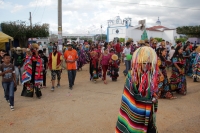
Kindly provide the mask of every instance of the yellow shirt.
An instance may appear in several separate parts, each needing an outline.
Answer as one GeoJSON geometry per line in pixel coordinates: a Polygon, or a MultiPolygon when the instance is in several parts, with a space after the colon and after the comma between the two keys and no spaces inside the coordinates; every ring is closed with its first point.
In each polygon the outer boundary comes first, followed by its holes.
{"type": "MultiPolygon", "coordinates": [[[[59,68],[57,68],[57,56],[58,56],[58,54],[56,54],[55,56],[52,54],[52,70],[61,70],[62,69],[62,64],[59,66],[59,68]]],[[[62,60],[63,58],[62,58],[62,55],[60,56],[60,60],[62,60]]],[[[62,62],[61,63],[62,63],[62,62]]]]}

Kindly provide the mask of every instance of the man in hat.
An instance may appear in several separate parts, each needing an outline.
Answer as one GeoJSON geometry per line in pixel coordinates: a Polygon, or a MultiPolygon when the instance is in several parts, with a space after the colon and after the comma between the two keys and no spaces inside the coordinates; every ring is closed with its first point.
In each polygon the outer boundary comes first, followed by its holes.
{"type": "Polygon", "coordinates": [[[51,90],[54,91],[55,87],[55,83],[56,77],[57,75],[57,87],[60,87],[60,83],[62,68],[62,59],[63,61],[62,55],[61,53],[57,51],[57,46],[53,46],[53,51],[54,52],[50,53],[49,58],[49,69],[51,70],[51,74],[52,86],[51,90]]]}
{"type": "Polygon", "coordinates": [[[14,63],[16,78],[17,83],[19,83],[19,81],[22,82],[22,79],[23,67],[22,68],[24,61],[25,57],[23,53],[21,48],[19,47],[17,47],[15,52],[12,56],[14,63]]]}
{"type": "Polygon", "coordinates": [[[77,64],[76,62],[78,58],[78,56],[77,51],[72,48],[72,44],[68,43],[67,46],[68,49],[65,51],[64,56],[66,64],[67,71],[68,73],[69,87],[72,91],[72,87],[74,86],[74,83],[76,75],[77,64]]]}

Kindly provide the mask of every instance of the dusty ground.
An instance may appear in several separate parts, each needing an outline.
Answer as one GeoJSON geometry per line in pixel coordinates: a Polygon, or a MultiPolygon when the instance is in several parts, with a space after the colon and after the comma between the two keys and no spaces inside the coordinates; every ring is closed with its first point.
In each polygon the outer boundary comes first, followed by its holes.
{"type": "MultiPolygon", "coordinates": [[[[15,111],[11,111],[8,104],[3,97],[3,88],[0,92],[0,133],[114,133],[115,126],[120,105],[122,90],[123,92],[124,77],[122,73],[123,66],[122,65],[120,76],[117,82],[111,82],[109,78],[108,85],[104,85],[100,80],[95,84],[89,81],[88,65],[83,67],[83,71],[77,73],[75,85],[72,91],[68,89],[68,80],[66,70],[62,74],[61,87],[52,92],[50,90],[51,85],[50,82],[50,73],[48,73],[48,80],[47,78],[48,87],[42,90],[43,95],[41,99],[20,97],[22,86],[19,86],[17,92],[15,92],[15,111]]],[[[192,79],[188,78],[188,94],[185,96],[175,95],[179,98],[175,100],[159,100],[159,106],[157,116],[157,125],[159,133],[200,133],[200,83],[193,83],[192,79]]]]}

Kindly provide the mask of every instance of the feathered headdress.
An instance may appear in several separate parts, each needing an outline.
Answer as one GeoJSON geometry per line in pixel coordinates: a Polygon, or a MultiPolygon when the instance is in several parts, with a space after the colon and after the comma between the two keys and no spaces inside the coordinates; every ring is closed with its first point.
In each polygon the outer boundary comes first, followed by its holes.
{"type": "Polygon", "coordinates": [[[132,79],[135,84],[138,85],[138,90],[136,91],[140,92],[143,97],[150,97],[156,92],[157,92],[158,87],[157,86],[157,79],[158,71],[157,60],[157,56],[154,50],[150,47],[145,46],[137,49],[134,53],[132,57],[132,79]]]}

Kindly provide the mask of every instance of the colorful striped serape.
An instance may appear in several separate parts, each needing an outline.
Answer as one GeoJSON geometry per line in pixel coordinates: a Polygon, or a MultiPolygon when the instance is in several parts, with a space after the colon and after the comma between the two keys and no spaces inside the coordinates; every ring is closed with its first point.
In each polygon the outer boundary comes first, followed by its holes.
{"type": "Polygon", "coordinates": [[[151,98],[141,97],[141,96],[138,92],[136,87],[133,83],[132,85],[132,81],[130,73],[129,73],[126,79],[126,81],[123,94],[122,96],[122,100],[120,109],[117,123],[115,131],[115,133],[147,133],[149,122],[150,118],[152,118],[153,110],[156,111],[157,111],[157,104],[156,104],[153,109],[153,104],[151,98]]]}

